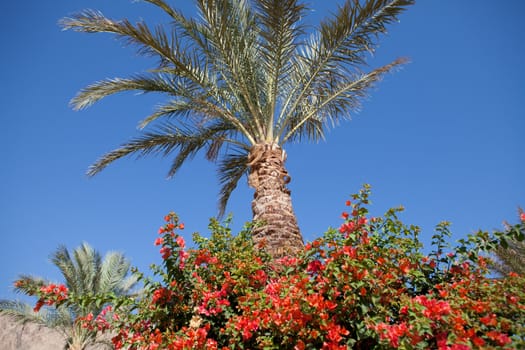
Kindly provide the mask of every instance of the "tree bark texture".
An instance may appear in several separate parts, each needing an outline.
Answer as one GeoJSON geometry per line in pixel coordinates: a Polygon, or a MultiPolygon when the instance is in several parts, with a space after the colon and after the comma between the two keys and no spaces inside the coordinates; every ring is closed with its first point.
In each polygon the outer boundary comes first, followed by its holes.
{"type": "Polygon", "coordinates": [[[255,244],[260,246],[275,258],[295,254],[304,247],[303,239],[301,235],[293,209],[291,199],[291,192],[286,186],[291,180],[284,166],[286,156],[284,151],[277,144],[256,144],[250,151],[248,160],[250,168],[249,185],[255,189],[254,198],[252,202],[253,219],[256,224],[253,230],[253,239],[255,244]]]}

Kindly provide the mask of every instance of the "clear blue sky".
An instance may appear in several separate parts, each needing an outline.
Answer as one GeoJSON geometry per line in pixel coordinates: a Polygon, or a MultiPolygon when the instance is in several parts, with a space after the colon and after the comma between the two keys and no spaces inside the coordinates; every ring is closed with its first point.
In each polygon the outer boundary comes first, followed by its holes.
{"type": "MultiPolygon", "coordinates": [[[[524,1],[512,0],[499,3],[486,0],[420,0],[393,25],[378,50],[373,65],[385,63],[399,56],[409,56],[413,62],[383,81],[352,120],[331,131],[325,143],[288,145],[288,166],[292,179],[292,197],[299,222],[306,240],[317,238],[327,227],[339,225],[345,199],[365,182],[373,185],[372,212],[377,215],[390,207],[402,204],[406,207],[404,221],[422,226],[424,240],[428,242],[435,224],[443,220],[450,220],[457,239],[480,228],[489,230],[501,228],[504,220],[517,221],[517,205],[525,206],[525,40],[524,1]]],[[[187,239],[194,230],[206,234],[207,219],[215,214],[218,185],[214,165],[199,158],[187,164],[173,180],[165,180],[170,159],[150,158],[137,161],[130,158],[115,163],[92,180],[84,175],[87,167],[101,155],[137,135],[136,123],[151,111],[159,97],[129,94],[110,97],[86,111],[73,112],[67,102],[85,85],[107,77],[124,77],[152,66],[155,62],[136,55],[135,51],[107,35],[92,35],[61,31],[56,22],[62,17],[85,8],[98,9],[112,18],[146,19],[157,22],[166,20],[151,5],[125,0],[1,1],[0,114],[2,120],[0,190],[0,298],[14,298],[12,282],[21,272],[59,280],[60,275],[47,258],[60,243],[72,249],[85,240],[101,252],[118,250],[124,253],[142,270],[160,260],[153,242],[164,215],[171,210],[178,212],[186,224],[187,239]]],[[[227,211],[234,213],[234,226],[238,228],[251,218],[250,206],[252,191],[243,179],[232,198],[227,211]]],[[[339,0],[311,0],[312,21],[334,9],[339,0]]],[[[185,0],[171,2],[191,12],[192,2],[185,0]]]]}

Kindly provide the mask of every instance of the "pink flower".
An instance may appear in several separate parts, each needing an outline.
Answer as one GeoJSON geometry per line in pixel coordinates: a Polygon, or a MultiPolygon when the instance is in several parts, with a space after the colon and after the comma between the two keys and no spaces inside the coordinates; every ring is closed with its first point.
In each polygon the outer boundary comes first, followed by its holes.
{"type": "Polygon", "coordinates": [[[185,246],[185,241],[183,237],[179,236],[176,239],[176,241],[179,247],[183,249],[185,246]]]}
{"type": "Polygon", "coordinates": [[[188,257],[189,257],[189,253],[183,250],[180,250],[179,253],[179,258],[180,262],[179,263],[179,267],[180,269],[184,269],[185,265],[185,262],[188,257]]]}
{"type": "Polygon", "coordinates": [[[160,253],[163,259],[166,260],[171,254],[171,249],[167,247],[163,247],[160,249],[160,253]]]}
{"type": "Polygon", "coordinates": [[[310,262],[307,267],[307,272],[316,273],[323,270],[323,265],[319,260],[315,260],[311,262],[310,262]]]}

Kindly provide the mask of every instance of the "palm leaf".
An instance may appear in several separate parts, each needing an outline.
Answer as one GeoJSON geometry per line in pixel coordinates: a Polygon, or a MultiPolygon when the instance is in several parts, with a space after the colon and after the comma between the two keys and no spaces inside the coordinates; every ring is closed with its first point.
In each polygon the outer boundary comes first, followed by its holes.
{"type": "Polygon", "coordinates": [[[99,277],[100,281],[100,286],[99,291],[102,293],[109,293],[112,291],[116,291],[120,292],[121,284],[124,279],[125,279],[130,267],[130,263],[121,253],[115,252],[108,252],[105,256],[101,266],[99,277]]]}
{"type": "Polygon", "coordinates": [[[223,218],[226,209],[226,205],[233,191],[236,187],[240,179],[248,170],[248,149],[241,150],[237,153],[229,154],[222,159],[218,166],[219,181],[221,185],[219,203],[219,211],[218,216],[223,218]]]}
{"type": "Polygon", "coordinates": [[[287,132],[282,139],[283,143],[290,139],[296,138],[302,135],[306,135],[309,139],[316,140],[324,135],[322,127],[323,123],[331,122],[334,125],[339,119],[339,115],[348,120],[351,116],[350,112],[359,109],[361,100],[366,97],[369,89],[382,79],[384,75],[399,67],[408,61],[404,58],[400,58],[391,63],[376,69],[368,73],[360,75],[354,78],[340,78],[340,80],[335,82],[331,81],[326,82],[324,86],[320,87],[317,93],[309,97],[309,103],[301,105],[302,111],[290,118],[287,132]]]}
{"type": "Polygon", "coordinates": [[[165,93],[169,94],[173,96],[188,97],[193,96],[196,87],[183,83],[163,74],[157,73],[158,74],[148,76],[144,75],[139,75],[128,79],[116,78],[103,80],[90,85],[80,91],[71,101],[71,105],[77,110],[85,108],[93,104],[103,98],[113,94],[128,91],[140,91],[144,93],[154,92],[165,93]]]}
{"type": "MultiPolygon", "coordinates": [[[[319,29],[300,51],[293,66],[295,71],[290,76],[292,89],[289,93],[277,122],[280,130],[277,139],[279,140],[285,131],[290,118],[297,114],[297,109],[308,102],[310,97],[317,89],[328,81],[337,81],[355,75],[355,67],[366,63],[364,53],[374,51],[377,44],[377,35],[386,33],[386,25],[396,20],[398,16],[408,5],[413,4],[414,0],[371,0],[366,2],[364,6],[358,1],[348,0],[344,5],[340,7],[334,16],[322,22],[319,29]]],[[[339,117],[334,114],[333,118],[339,117]]]]}
{"type": "Polygon", "coordinates": [[[33,275],[20,274],[15,284],[14,291],[18,293],[21,293],[29,295],[34,295],[37,290],[41,287],[49,283],[48,281],[40,277],[32,276],[33,275]]]}
{"type": "Polygon", "coordinates": [[[90,293],[99,289],[99,272],[101,268],[101,255],[88,244],[84,242],[77,248],[73,252],[77,273],[77,279],[79,288],[78,293],[90,293]]]}
{"type": "Polygon", "coordinates": [[[188,157],[192,157],[212,140],[219,138],[223,138],[225,132],[233,127],[223,123],[218,123],[214,126],[198,128],[189,128],[184,129],[166,123],[157,128],[158,132],[147,132],[142,136],[134,139],[102,157],[88,169],[88,175],[92,176],[99,172],[109,164],[116,160],[135,153],[139,158],[151,154],[158,154],[166,156],[177,150],[178,152],[167,176],[172,177],[188,157]]]}
{"type": "Polygon", "coordinates": [[[53,264],[58,267],[62,274],[65,279],[66,285],[69,289],[77,291],[79,287],[78,277],[77,279],[78,272],[76,267],[66,247],[62,245],[57,248],[57,250],[51,255],[50,259],[53,264]]]}
{"type": "Polygon", "coordinates": [[[236,104],[230,107],[237,111],[239,116],[244,122],[244,126],[250,131],[250,135],[260,138],[264,133],[262,122],[262,112],[260,71],[257,67],[258,55],[258,49],[256,19],[247,2],[243,0],[198,0],[197,4],[206,28],[207,50],[207,58],[213,70],[220,78],[224,85],[235,97],[236,104]]]}
{"type": "Polygon", "coordinates": [[[30,322],[45,325],[52,328],[59,327],[66,327],[71,325],[73,321],[72,315],[66,311],[63,307],[57,309],[45,307],[41,308],[38,312],[34,312],[32,306],[24,302],[9,300],[0,300],[0,314],[8,316],[20,323],[30,322]]]}
{"type": "Polygon", "coordinates": [[[273,118],[279,94],[281,88],[280,84],[283,76],[286,77],[289,73],[291,69],[291,59],[298,44],[297,38],[303,33],[303,27],[298,24],[305,11],[305,6],[296,0],[260,0],[255,3],[258,9],[258,17],[260,28],[260,36],[262,40],[261,49],[262,62],[266,73],[265,77],[267,81],[266,93],[267,99],[267,107],[265,113],[267,119],[266,126],[268,134],[273,135],[273,118]]]}

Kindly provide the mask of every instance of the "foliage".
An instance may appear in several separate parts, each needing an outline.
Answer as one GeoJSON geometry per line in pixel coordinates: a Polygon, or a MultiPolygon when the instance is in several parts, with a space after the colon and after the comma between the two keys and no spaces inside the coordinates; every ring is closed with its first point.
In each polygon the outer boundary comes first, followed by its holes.
{"type": "Polygon", "coordinates": [[[87,345],[96,341],[96,333],[81,327],[74,321],[79,317],[84,317],[90,314],[98,315],[102,313],[104,305],[96,295],[114,295],[115,297],[129,294],[138,282],[137,276],[130,275],[130,262],[119,252],[109,252],[102,258],[101,254],[85,242],[70,254],[66,247],[60,245],[50,258],[51,262],[59,268],[66,284],[51,283],[41,278],[28,275],[21,275],[15,283],[15,290],[30,296],[38,296],[38,301],[33,309],[23,302],[5,300],[0,302],[0,313],[11,315],[21,321],[35,321],[56,329],[60,331],[66,336],[69,349],[83,349],[87,345]],[[75,303],[70,298],[67,304],[63,303],[71,293],[79,297],[75,303]]]}
{"type": "Polygon", "coordinates": [[[186,161],[202,151],[209,160],[217,163],[221,186],[220,211],[224,212],[225,205],[241,177],[249,171],[248,159],[251,148],[257,145],[283,146],[286,142],[308,140],[318,141],[324,137],[326,128],[336,126],[340,120],[349,119],[369,90],[387,74],[407,62],[405,58],[399,58],[386,65],[371,70],[366,62],[376,50],[380,37],[415,0],[387,0],[347,1],[319,23],[316,28],[308,28],[304,20],[309,11],[301,0],[195,0],[197,16],[189,17],[163,0],[143,0],[159,9],[169,20],[169,25],[150,25],[142,21],[134,23],[127,19],[117,20],[109,18],[97,11],[85,10],[61,21],[63,28],[88,33],[108,33],[137,48],[140,55],[156,58],[158,64],[146,72],[126,78],[104,79],[83,89],[71,102],[75,109],[83,109],[110,95],[131,91],[159,94],[167,99],[139,124],[141,128],[151,127],[143,134],[101,157],[87,172],[94,175],[116,160],[129,155],[144,156],[148,155],[175,156],[168,174],[172,177],[186,161]]]}
{"type": "MultiPolygon", "coordinates": [[[[487,253],[506,239],[519,238],[508,231],[494,233],[478,232],[463,240],[454,248],[448,247],[449,223],[438,224],[433,240],[433,252],[427,255],[422,253],[418,227],[403,225],[398,216],[402,208],[391,209],[382,217],[370,217],[368,211],[369,187],[365,186],[362,191],[346,203],[348,210],[342,213],[343,222],[338,229],[330,229],[324,236],[309,243],[300,255],[273,260],[251,242],[249,226],[236,236],[232,235],[227,222],[223,226],[213,219],[210,224],[211,237],[194,236],[195,248],[188,248],[178,231],[184,227],[174,213],[168,214],[155,242],[160,248],[162,264],[153,266],[154,278],[143,277],[146,293],[139,298],[100,296],[101,300],[116,305],[105,316],[95,319],[91,316],[77,320],[84,326],[117,333],[113,340],[115,348],[148,349],[407,349],[522,349],[525,345],[525,278],[515,273],[496,279],[489,276],[487,253]]],[[[79,296],[70,294],[64,304],[74,302],[79,296]]],[[[517,226],[522,231],[525,224],[522,220],[517,226]]]]}
{"type": "MultiPolygon", "coordinates": [[[[490,267],[503,276],[511,272],[515,272],[525,276],[525,241],[522,239],[525,238],[525,230],[523,226],[518,224],[513,226],[508,223],[505,223],[505,230],[508,232],[514,232],[518,239],[513,239],[506,241],[504,245],[496,248],[494,252],[496,256],[496,260],[490,267]]],[[[525,214],[521,208],[519,208],[520,217],[522,222],[525,221],[525,214]]]]}

